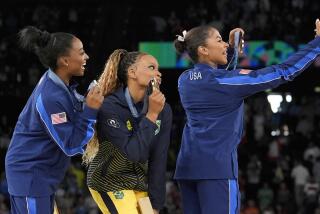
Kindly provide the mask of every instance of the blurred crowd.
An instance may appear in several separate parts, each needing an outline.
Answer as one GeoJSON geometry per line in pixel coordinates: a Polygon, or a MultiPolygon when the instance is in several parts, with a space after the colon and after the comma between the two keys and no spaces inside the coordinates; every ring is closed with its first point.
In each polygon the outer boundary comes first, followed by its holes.
{"type": "Polygon", "coordinates": [[[198,1],[197,3],[189,1],[185,1],[172,10],[165,8],[168,5],[157,5],[150,8],[146,12],[146,6],[141,5],[136,13],[132,10],[130,18],[133,25],[127,31],[130,36],[137,33],[133,29],[140,29],[142,20],[149,25],[147,31],[140,31],[140,35],[136,36],[138,40],[142,38],[146,40],[158,40],[172,41],[176,34],[182,34],[182,30],[187,30],[199,25],[208,24],[217,28],[227,41],[230,29],[240,26],[246,31],[245,36],[245,40],[283,40],[289,43],[297,44],[297,42],[305,42],[310,40],[310,37],[314,35],[313,31],[315,20],[319,15],[319,4],[314,0],[309,1],[297,0],[290,1],[252,0],[236,1],[238,0],[222,0],[220,1],[198,1]],[[137,14],[145,14],[146,17],[142,16],[137,16],[137,14]],[[138,20],[133,23],[132,19],[138,20]]]}
{"type": "MultiPolygon", "coordinates": [[[[260,93],[246,100],[246,131],[239,148],[239,181],[241,192],[242,214],[304,214],[320,213],[319,199],[320,187],[320,135],[318,131],[320,127],[320,96],[316,94],[294,95],[291,103],[283,102],[278,113],[273,113],[267,100],[267,93],[260,93]]],[[[147,10],[146,5],[139,7],[130,2],[125,10],[123,30],[118,34],[126,39],[126,44],[130,43],[129,50],[137,48],[137,43],[142,40],[171,41],[184,30],[202,24],[210,24],[218,28],[226,36],[231,28],[240,26],[246,30],[246,39],[272,40],[280,39],[290,43],[307,42],[313,35],[313,24],[320,6],[315,0],[309,1],[297,0],[272,2],[268,0],[257,1],[253,0],[238,1],[232,0],[222,0],[220,1],[190,3],[186,2],[178,7],[168,11],[165,4],[152,6],[147,10]]],[[[102,17],[106,5],[96,0],[89,4],[84,1],[64,1],[64,8],[56,6],[52,1],[35,1],[35,5],[22,1],[17,4],[9,4],[8,8],[0,7],[0,98],[2,102],[0,117],[0,154],[1,160],[0,175],[0,214],[9,213],[10,206],[4,170],[4,158],[17,117],[25,102],[44,70],[38,62],[36,57],[17,48],[17,32],[26,25],[34,25],[50,32],[63,31],[74,33],[82,40],[89,55],[96,50],[95,38],[101,29],[95,28],[102,17]]],[[[86,186],[86,169],[81,164],[81,157],[75,157],[62,184],[56,194],[57,203],[62,213],[89,214],[99,213],[98,209],[91,197],[86,186]]],[[[172,97],[170,103],[174,113],[170,148],[168,158],[166,206],[162,213],[173,214],[182,214],[179,189],[172,178],[185,119],[185,115],[177,97],[172,97]]],[[[162,84],[177,84],[173,80],[162,84]]],[[[182,72],[179,70],[168,70],[167,72],[182,72]]],[[[121,13],[118,18],[122,18],[121,13]]]]}

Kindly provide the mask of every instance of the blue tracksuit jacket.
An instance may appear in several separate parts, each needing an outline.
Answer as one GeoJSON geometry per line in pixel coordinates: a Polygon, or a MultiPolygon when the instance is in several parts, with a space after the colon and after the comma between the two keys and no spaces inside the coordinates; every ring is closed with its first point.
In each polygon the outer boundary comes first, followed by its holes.
{"type": "Polygon", "coordinates": [[[178,81],[178,87],[181,101],[187,116],[187,121],[183,132],[181,148],[178,156],[175,177],[177,179],[236,179],[238,174],[237,147],[240,142],[243,132],[243,102],[244,98],[264,90],[276,87],[281,84],[293,79],[309,66],[320,53],[320,37],[317,37],[306,45],[303,49],[299,51],[282,64],[272,66],[257,70],[251,71],[239,69],[228,71],[221,69],[216,69],[204,64],[195,64],[193,68],[182,73],[178,81]]]}
{"type": "Polygon", "coordinates": [[[93,135],[93,126],[96,120],[97,110],[90,108],[83,104],[80,95],[75,92],[75,85],[66,86],[63,82],[54,72],[49,69],[42,77],[27,102],[19,117],[6,155],[5,164],[9,193],[15,196],[28,196],[32,197],[47,196],[53,194],[62,180],[66,170],[70,161],[70,156],[83,153],[83,148],[93,135]]]}

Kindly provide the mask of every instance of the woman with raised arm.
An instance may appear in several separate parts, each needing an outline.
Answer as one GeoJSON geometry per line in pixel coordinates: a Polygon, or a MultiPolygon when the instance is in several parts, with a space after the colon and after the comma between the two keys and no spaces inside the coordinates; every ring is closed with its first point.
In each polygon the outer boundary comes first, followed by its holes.
{"type": "Polygon", "coordinates": [[[292,80],[314,62],[315,58],[320,55],[320,23],[317,18],[316,25],[316,38],[310,42],[303,48],[284,62],[280,64],[256,70],[235,69],[231,70],[219,69],[219,65],[227,65],[227,50],[229,45],[233,46],[233,39],[237,31],[243,34],[243,30],[238,28],[230,32],[229,44],[224,42],[218,30],[210,26],[202,26],[196,27],[181,35],[174,41],[176,49],[179,53],[187,52],[194,64],[193,68],[186,71],[181,74],[178,81],[178,89],[182,105],[186,113],[187,121],[183,131],[182,142],[176,165],[175,177],[178,181],[182,196],[184,214],[213,214],[239,213],[240,207],[240,196],[238,184],[238,172],[237,149],[242,137],[243,129],[244,99],[249,96],[261,91],[278,86],[292,80]]]}

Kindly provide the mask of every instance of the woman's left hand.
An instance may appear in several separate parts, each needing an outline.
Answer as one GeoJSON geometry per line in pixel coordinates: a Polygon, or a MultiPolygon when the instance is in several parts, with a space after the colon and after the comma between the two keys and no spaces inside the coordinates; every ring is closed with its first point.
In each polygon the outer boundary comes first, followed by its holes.
{"type": "MultiPolygon", "coordinates": [[[[235,32],[236,32],[240,31],[242,34],[243,37],[245,32],[242,28],[234,28],[236,29],[231,30],[229,34],[229,43],[230,47],[234,47],[234,42],[235,32]]],[[[242,53],[243,48],[244,44],[244,40],[242,38],[239,44],[239,52],[242,53]]]]}

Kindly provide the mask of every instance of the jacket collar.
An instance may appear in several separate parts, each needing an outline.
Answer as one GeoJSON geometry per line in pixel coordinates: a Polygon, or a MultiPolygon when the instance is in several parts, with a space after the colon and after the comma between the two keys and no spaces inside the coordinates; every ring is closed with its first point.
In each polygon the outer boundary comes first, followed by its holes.
{"type": "Polygon", "coordinates": [[[73,90],[78,86],[78,83],[73,80],[70,81],[70,85],[68,86],[62,81],[60,77],[49,68],[47,72],[48,73],[48,77],[56,84],[66,90],[69,91],[68,87],[73,90]]]}
{"type": "Polygon", "coordinates": [[[208,69],[213,70],[218,68],[215,68],[207,64],[203,63],[198,63],[194,65],[194,68],[199,69],[208,69]]]}
{"type": "MultiPolygon", "coordinates": [[[[119,88],[113,93],[109,96],[107,97],[111,97],[108,99],[112,99],[115,103],[117,103],[122,106],[129,108],[129,106],[125,96],[125,89],[127,88],[122,86],[119,88]]],[[[141,105],[144,106],[144,101],[142,101],[137,104],[134,104],[135,107],[138,107],[135,105],[140,105],[141,108],[141,105]]]]}
{"type": "Polygon", "coordinates": [[[113,98],[114,102],[115,102],[123,106],[126,106],[127,108],[128,105],[126,101],[125,94],[125,87],[121,87],[123,86],[120,87],[114,92],[110,95],[109,95],[112,100],[113,98]]]}
{"type": "Polygon", "coordinates": [[[78,94],[75,90],[78,85],[78,83],[77,83],[73,80],[70,81],[70,85],[68,86],[62,81],[60,77],[49,68],[47,71],[48,77],[50,79],[57,85],[60,87],[64,90],[72,97],[71,93],[73,93],[76,98],[80,101],[83,101],[84,99],[82,95],[78,94]]]}

